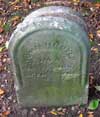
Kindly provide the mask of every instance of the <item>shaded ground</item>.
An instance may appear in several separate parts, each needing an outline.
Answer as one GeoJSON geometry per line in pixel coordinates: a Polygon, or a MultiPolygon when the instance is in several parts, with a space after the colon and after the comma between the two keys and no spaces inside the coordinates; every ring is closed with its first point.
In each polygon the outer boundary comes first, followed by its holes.
{"type": "Polygon", "coordinates": [[[24,17],[32,11],[40,7],[51,5],[60,5],[69,6],[78,11],[82,14],[83,17],[86,22],[88,28],[88,32],[91,45],[91,54],[90,63],[89,82],[89,101],[93,99],[100,99],[100,91],[98,91],[95,87],[96,85],[100,85],[100,4],[96,3],[84,2],[78,2],[80,0],[76,0],[77,2],[71,2],[75,0],[70,0],[68,3],[68,0],[56,1],[58,0],[41,0],[35,4],[33,1],[39,1],[37,0],[0,0],[0,117],[28,117],[26,116],[33,117],[83,117],[84,114],[84,117],[100,117],[100,104],[97,110],[93,111],[91,111],[87,109],[87,105],[83,106],[82,105],[78,105],[67,107],[55,107],[45,108],[47,107],[36,108],[34,107],[30,109],[24,108],[26,109],[21,109],[17,106],[16,99],[16,94],[14,88],[14,84],[11,72],[8,67],[9,66],[11,62],[9,57],[8,56],[7,43],[10,37],[12,32],[16,27],[16,25],[24,19],[24,17]]]}

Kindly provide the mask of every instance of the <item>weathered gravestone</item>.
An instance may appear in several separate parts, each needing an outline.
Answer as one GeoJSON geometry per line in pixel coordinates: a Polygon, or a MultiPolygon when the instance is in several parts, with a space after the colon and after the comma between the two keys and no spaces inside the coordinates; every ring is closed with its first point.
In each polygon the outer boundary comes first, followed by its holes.
{"type": "Polygon", "coordinates": [[[72,10],[72,9],[60,6],[51,6],[49,7],[42,8],[32,13],[28,16],[25,19],[21,24],[19,24],[17,28],[12,35],[9,44],[9,52],[12,59],[13,65],[13,71],[15,78],[15,85],[17,93],[18,101],[22,106],[53,106],[51,105],[58,106],[62,106],[72,104],[86,103],[88,96],[88,75],[89,45],[86,28],[84,21],[80,17],[77,13],[72,10]]]}

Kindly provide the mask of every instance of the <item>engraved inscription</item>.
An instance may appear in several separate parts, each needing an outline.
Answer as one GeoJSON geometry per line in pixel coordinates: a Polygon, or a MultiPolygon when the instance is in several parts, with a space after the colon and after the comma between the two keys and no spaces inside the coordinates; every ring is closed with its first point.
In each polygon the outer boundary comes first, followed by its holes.
{"type": "Polygon", "coordinates": [[[40,41],[38,39],[32,40],[34,39],[30,38],[30,41],[25,41],[25,44],[24,41],[21,49],[22,51],[19,56],[20,56],[21,61],[20,62],[20,67],[22,71],[22,77],[26,78],[27,79],[28,77],[28,83],[30,78],[36,80],[41,79],[47,81],[56,81],[57,79],[62,80],[67,80],[71,78],[76,78],[79,77],[80,67],[80,54],[78,58],[76,54],[75,53],[76,51],[79,52],[79,49],[75,43],[73,47],[72,44],[71,40],[64,40],[62,36],[52,35],[54,36],[50,39],[44,39],[40,41]],[[76,49],[76,50],[74,49],[75,47],[76,49]],[[28,42],[28,46],[27,44],[28,42]],[[74,73],[74,77],[73,76],[74,73]]]}

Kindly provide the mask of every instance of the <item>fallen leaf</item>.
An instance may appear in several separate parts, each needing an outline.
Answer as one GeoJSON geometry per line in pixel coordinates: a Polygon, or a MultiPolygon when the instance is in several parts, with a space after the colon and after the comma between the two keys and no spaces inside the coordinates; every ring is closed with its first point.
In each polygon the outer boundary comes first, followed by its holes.
{"type": "Polygon", "coordinates": [[[90,111],[86,114],[88,114],[87,117],[94,117],[93,113],[95,113],[90,111]]]}
{"type": "Polygon", "coordinates": [[[3,23],[1,19],[0,20],[0,26],[2,26],[2,22],[3,23]]]}
{"type": "Polygon", "coordinates": [[[0,32],[1,34],[4,30],[1,26],[0,28],[0,32]]]}
{"type": "Polygon", "coordinates": [[[93,114],[95,112],[90,111],[89,110],[87,114],[93,114]]]}
{"type": "Polygon", "coordinates": [[[88,117],[94,117],[94,115],[88,115],[88,117]]]}
{"type": "Polygon", "coordinates": [[[100,43],[98,43],[98,46],[100,46],[100,43]]]}
{"type": "Polygon", "coordinates": [[[37,109],[36,108],[32,108],[33,111],[37,111],[37,109]]]}
{"type": "Polygon", "coordinates": [[[90,33],[89,36],[89,38],[93,40],[94,36],[93,33],[90,33]]]}
{"type": "Polygon", "coordinates": [[[88,114],[87,117],[94,117],[94,115],[92,114],[88,114]]]}
{"type": "Polygon", "coordinates": [[[18,21],[20,18],[20,16],[15,16],[11,18],[12,23],[14,21],[18,21]]]}
{"type": "Polygon", "coordinates": [[[99,105],[99,100],[97,99],[93,100],[92,100],[89,105],[88,108],[88,109],[93,110],[97,109],[99,105]]]}
{"type": "Polygon", "coordinates": [[[14,5],[20,2],[20,0],[16,0],[13,2],[9,2],[9,5],[14,5]]]}
{"type": "Polygon", "coordinates": [[[93,48],[92,46],[91,51],[95,51],[93,52],[98,53],[98,48],[94,47],[93,48]]]}
{"type": "Polygon", "coordinates": [[[100,30],[96,30],[98,31],[96,33],[99,38],[100,36],[100,30]]]}
{"type": "Polygon", "coordinates": [[[9,42],[7,41],[6,40],[5,47],[8,49],[9,42]]]}
{"type": "Polygon", "coordinates": [[[62,109],[62,107],[60,107],[56,110],[59,111],[63,110],[62,109]]]}
{"type": "Polygon", "coordinates": [[[6,65],[4,68],[5,72],[7,69],[6,65]]]}
{"type": "Polygon", "coordinates": [[[2,62],[4,63],[8,60],[6,58],[3,58],[2,62]]]}
{"type": "Polygon", "coordinates": [[[16,21],[15,20],[12,24],[13,27],[17,25],[18,22],[16,21]]]}
{"type": "Polygon", "coordinates": [[[23,7],[21,6],[14,6],[14,10],[18,10],[23,7]]]}
{"type": "Polygon", "coordinates": [[[80,2],[80,0],[73,0],[73,2],[80,2]]]}
{"type": "Polygon", "coordinates": [[[10,111],[6,111],[2,113],[3,115],[8,116],[10,113],[10,111]]]}
{"type": "Polygon", "coordinates": [[[94,115],[89,115],[86,117],[94,117],[94,115]]]}
{"type": "Polygon", "coordinates": [[[5,47],[3,46],[4,47],[0,47],[0,52],[2,52],[5,47]]]}
{"type": "Polygon", "coordinates": [[[79,116],[79,117],[83,117],[83,116],[82,112],[79,116]]]}
{"type": "Polygon", "coordinates": [[[51,114],[56,115],[57,115],[57,112],[53,111],[50,111],[51,114]]]}
{"type": "Polygon", "coordinates": [[[3,95],[4,94],[4,90],[0,88],[0,95],[3,95]]]}
{"type": "Polygon", "coordinates": [[[95,9],[92,7],[90,7],[90,10],[93,12],[95,9]]]}
{"type": "Polygon", "coordinates": [[[64,115],[64,113],[62,112],[56,112],[60,115],[64,115]]]}
{"type": "Polygon", "coordinates": [[[99,92],[100,90],[100,86],[95,86],[95,87],[99,92]]]}
{"type": "Polygon", "coordinates": [[[100,3],[96,3],[95,6],[97,8],[99,8],[100,7],[100,3]]]}

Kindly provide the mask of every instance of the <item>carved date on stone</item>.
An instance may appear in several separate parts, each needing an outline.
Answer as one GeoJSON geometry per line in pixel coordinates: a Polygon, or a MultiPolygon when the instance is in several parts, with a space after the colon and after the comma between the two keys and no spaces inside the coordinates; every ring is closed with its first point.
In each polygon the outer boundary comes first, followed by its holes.
{"type": "Polygon", "coordinates": [[[17,28],[12,35],[9,44],[9,52],[12,59],[12,63],[13,71],[15,79],[15,85],[17,93],[18,102],[24,106],[62,106],[72,104],[86,103],[88,96],[88,70],[89,50],[89,46],[88,37],[86,31],[86,27],[84,22],[79,16],[79,15],[69,8],[58,6],[60,7],[54,6],[42,8],[32,13],[28,16],[25,19],[21,24],[19,24],[17,28]]]}

